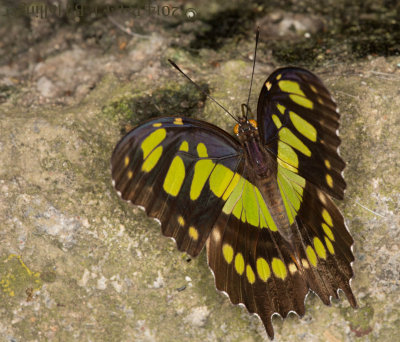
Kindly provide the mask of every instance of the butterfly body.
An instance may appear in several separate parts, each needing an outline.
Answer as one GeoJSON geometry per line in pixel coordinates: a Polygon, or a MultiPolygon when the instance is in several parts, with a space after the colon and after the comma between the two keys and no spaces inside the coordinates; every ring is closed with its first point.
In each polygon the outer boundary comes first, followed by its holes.
{"type": "Polygon", "coordinates": [[[248,121],[244,116],[239,118],[238,128],[233,130],[237,132],[238,139],[243,149],[245,162],[248,170],[252,170],[249,173],[249,178],[257,187],[260,191],[265,202],[270,211],[272,217],[281,234],[285,237],[290,244],[291,238],[291,234],[288,228],[290,227],[289,221],[284,209],[284,205],[277,181],[277,163],[274,157],[261,142],[255,120],[248,121]]]}
{"type": "Polygon", "coordinates": [[[311,289],[328,305],[333,297],[338,299],[338,288],[343,290],[352,306],[357,306],[350,285],[353,274],[351,264],[354,259],[351,248],[353,240],[345,226],[343,216],[328,195],[341,199],[346,185],[341,174],[345,164],[336,151],[340,141],[336,133],[339,116],[331,96],[320,80],[307,70],[296,68],[281,68],[272,73],[262,87],[257,108],[257,122],[247,119],[248,106],[242,105],[243,114],[234,130],[236,137],[207,122],[185,117],[168,117],[153,119],[133,129],[116,145],[111,159],[113,183],[120,196],[133,204],[143,206],[148,215],[160,219],[163,235],[175,238],[178,249],[196,257],[205,245],[209,265],[214,274],[217,289],[227,293],[234,304],[243,303],[249,311],[259,315],[270,338],[274,335],[271,316],[277,313],[285,318],[291,310],[301,316],[305,313],[304,299],[311,289]]]}

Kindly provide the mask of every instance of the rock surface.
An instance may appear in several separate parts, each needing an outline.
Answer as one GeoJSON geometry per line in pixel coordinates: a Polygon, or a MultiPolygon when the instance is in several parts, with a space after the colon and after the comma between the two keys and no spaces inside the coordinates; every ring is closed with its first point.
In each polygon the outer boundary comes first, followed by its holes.
{"type": "MultiPolygon", "coordinates": [[[[121,201],[111,186],[110,158],[114,145],[126,131],[146,118],[165,115],[186,115],[207,120],[231,132],[233,122],[170,67],[166,58],[173,59],[214,97],[235,113],[246,99],[252,65],[254,22],[267,16],[269,25],[274,25],[274,12],[279,20],[302,22],[301,16],[312,15],[305,26],[312,40],[321,28],[310,28],[314,22],[323,24],[338,41],[329,49],[314,51],[311,59],[297,54],[297,64],[311,69],[321,77],[336,99],[342,114],[340,134],[342,140],[341,154],[347,165],[345,176],[348,186],[344,202],[338,203],[354,238],[355,274],[352,286],[359,303],[358,310],[352,309],[343,295],[328,308],[313,293],[307,297],[305,318],[290,316],[284,321],[273,318],[277,341],[394,341],[400,334],[400,152],[398,140],[400,133],[400,57],[389,52],[400,48],[387,37],[382,39],[389,53],[366,53],[366,57],[339,54],[340,34],[334,35],[335,20],[322,10],[299,0],[287,17],[283,8],[263,8],[256,4],[204,5],[196,1],[182,9],[179,17],[143,15],[133,19],[125,11],[98,16],[36,18],[10,14],[1,25],[0,108],[0,341],[262,341],[268,339],[261,322],[241,307],[233,306],[224,295],[216,291],[204,252],[192,260],[176,250],[175,243],[161,235],[159,225],[138,209],[121,201]],[[187,18],[185,10],[193,6],[197,17],[193,20],[193,11],[187,18]],[[219,46],[211,46],[204,40],[206,36],[219,46]],[[239,23],[248,29],[244,34],[235,24],[239,23]],[[220,31],[213,30],[218,17],[220,31]],[[9,32],[19,38],[10,40],[9,32]]],[[[267,42],[261,41],[251,105],[255,109],[259,88],[273,70],[284,63],[267,42]]],[[[288,50],[298,38],[294,32],[285,38],[288,50]]],[[[386,8],[389,19],[396,8],[386,8]]]]}

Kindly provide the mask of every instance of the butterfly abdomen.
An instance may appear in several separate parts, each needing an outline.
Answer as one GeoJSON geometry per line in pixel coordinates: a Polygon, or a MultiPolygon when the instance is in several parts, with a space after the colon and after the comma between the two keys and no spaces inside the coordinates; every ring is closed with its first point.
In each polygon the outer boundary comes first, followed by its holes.
{"type": "Polygon", "coordinates": [[[271,154],[268,153],[260,141],[257,129],[249,126],[249,130],[243,132],[239,138],[245,151],[246,164],[248,164],[253,174],[253,178],[264,199],[265,202],[270,211],[272,217],[281,234],[285,237],[288,242],[291,242],[291,235],[289,218],[286,213],[284,204],[277,180],[277,165],[276,161],[271,154]]]}
{"type": "Polygon", "coordinates": [[[257,182],[257,186],[264,199],[264,200],[270,211],[270,213],[278,230],[285,238],[290,243],[292,238],[291,235],[290,224],[289,219],[284,208],[285,208],[281,193],[280,192],[276,176],[276,172],[272,176],[257,182]]]}

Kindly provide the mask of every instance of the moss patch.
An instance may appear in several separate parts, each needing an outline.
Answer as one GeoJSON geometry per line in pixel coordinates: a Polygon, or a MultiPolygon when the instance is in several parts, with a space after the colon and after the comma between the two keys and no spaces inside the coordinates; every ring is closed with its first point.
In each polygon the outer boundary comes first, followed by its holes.
{"type": "Polygon", "coordinates": [[[40,273],[31,271],[19,255],[11,254],[7,257],[0,259],[0,282],[1,296],[19,297],[25,294],[28,296],[26,300],[30,300],[31,296],[41,288],[42,284],[40,277],[40,273]]]}
{"type": "MultiPolygon", "coordinates": [[[[125,127],[121,130],[125,131],[129,130],[129,126],[134,126],[148,119],[163,116],[183,116],[190,117],[198,113],[203,107],[205,99],[205,95],[201,93],[193,86],[186,83],[166,82],[162,88],[158,88],[150,93],[144,92],[124,96],[103,107],[103,114],[117,118],[125,127]]],[[[200,85],[204,91],[208,92],[208,86],[200,85]]]]}
{"type": "Polygon", "coordinates": [[[372,331],[371,323],[374,315],[374,311],[373,307],[369,306],[365,306],[356,310],[349,308],[343,308],[341,311],[346,320],[350,323],[350,327],[354,334],[358,337],[364,336],[368,334],[372,331]]]}

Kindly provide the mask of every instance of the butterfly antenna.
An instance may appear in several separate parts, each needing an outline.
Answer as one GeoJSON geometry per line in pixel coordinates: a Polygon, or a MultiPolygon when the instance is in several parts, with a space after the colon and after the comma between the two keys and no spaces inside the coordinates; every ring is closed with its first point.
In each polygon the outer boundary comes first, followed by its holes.
{"type": "Polygon", "coordinates": [[[197,84],[188,76],[177,66],[175,62],[174,62],[170,59],[168,59],[168,60],[173,67],[174,67],[181,73],[194,85],[199,89],[199,91],[215,103],[227,113],[237,122],[239,123],[238,119],[233,115],[223,106],[215,100],[212,96],[208,94],[197,84]]]}
{"type": "Polygon", "coordinates": [[[259,37],[259,26],[257,27],[256,36],[255,50],[254,52],[253,67],[252,72],[250,85],[248,98],[247,102],[247,106],[246,115],[245,117],[247,121],[247,119],[249,104],[251,94],[253,79],[255,67],[256,60],[256,56],[257,48],[259,37]]]}

